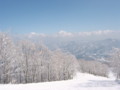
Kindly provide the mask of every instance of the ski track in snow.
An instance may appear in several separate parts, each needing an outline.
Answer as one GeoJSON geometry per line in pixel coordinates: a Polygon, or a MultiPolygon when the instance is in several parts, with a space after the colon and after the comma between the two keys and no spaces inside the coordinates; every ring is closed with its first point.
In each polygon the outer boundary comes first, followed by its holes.
{"type": "Polygon", "coordinates": [[[0,90],[120,90],[120,81],[114,81],[114,79],[110,78],[108,78],[97,76],[92,75],[88,74],[78,73],[74,79],[72,80],[61,81],[47,82],[41,83],[25,84],[14,85],[12,84],[4,85],[0,85],[0,90]]]}

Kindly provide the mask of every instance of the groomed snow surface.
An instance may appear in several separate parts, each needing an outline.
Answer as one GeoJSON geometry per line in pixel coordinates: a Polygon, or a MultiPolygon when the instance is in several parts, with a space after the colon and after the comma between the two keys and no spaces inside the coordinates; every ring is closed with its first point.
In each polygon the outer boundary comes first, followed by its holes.
{"type": "Polygon", "coordinates": [[[0,90],[120,90],[120,82],[118,81],[116,81],[112,78],[108,78],[96,76],[88,74],[82,73],[77,73],[77,74],[74,79],[70,80],[62,81],[46,82],[42,83],[26,84],[13,85],[13,84],[4,85],[0,85],[0,90]]]}

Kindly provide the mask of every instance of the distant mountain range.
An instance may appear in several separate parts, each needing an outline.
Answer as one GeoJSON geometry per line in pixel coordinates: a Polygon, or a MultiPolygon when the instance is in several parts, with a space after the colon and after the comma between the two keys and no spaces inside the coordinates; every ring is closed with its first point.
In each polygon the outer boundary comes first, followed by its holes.
{"type": "Polygon", "coordinates": [[[94,60],[105,60],[103,59],[110,56],[108,55],[112,52],[113,48],[120,48],[120,31],[115,31],[105,30],[107,31],[102,31],[86,32],[73,33],[62,31],[59,32],[59,33],[52,35],[48,35],[42,34],[32,33],[28,35],[28,38],[34,40],[38,40],[45,44],[48,48],[52,50],[59,49],[60,49],[65,52],[68,52],[76,56],[77,59],[94,60]]]}
{"type": "Polygon", "coordinates": [[[106,40],[102,40],[90,42],[81,43],[83,42],[79,43],[81,42],[75,42],[73,41],[68,43],[64,45],[63,43],[60,47],[60,48],[65,51],[67,51],[71,53],[77,57],[79,59],[91,60],[102,59],[108,57],[113,48],[120,48],[120,40],[112,39],[104,39],[106,40]]]}

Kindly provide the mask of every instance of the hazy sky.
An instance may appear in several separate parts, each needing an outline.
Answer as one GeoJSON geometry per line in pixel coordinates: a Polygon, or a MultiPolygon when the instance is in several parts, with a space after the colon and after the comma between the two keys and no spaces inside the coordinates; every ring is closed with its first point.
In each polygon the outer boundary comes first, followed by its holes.
{"type": "Polygon", "coordinates": [[[28,33],[32,32],[43,33],[54,33],[58,32],[62,30],[69,32],[77,32],[103,30],[120,30],[120,0],[0,0],[0,31],[9,31],[15,33],[28,33]]]}

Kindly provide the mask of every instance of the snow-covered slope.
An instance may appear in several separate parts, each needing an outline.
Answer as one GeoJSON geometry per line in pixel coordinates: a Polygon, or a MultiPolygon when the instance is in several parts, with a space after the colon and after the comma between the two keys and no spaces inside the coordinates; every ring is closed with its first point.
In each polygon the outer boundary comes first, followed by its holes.
{"type": "Polygon", "coordinates": [[[49,82],[41,83],[27,84],[11,85],[12,84],[4,85],[0,85],[0,90],[120,90],[120,82],[116,82],[112,79],[111,78],[107,78],[96,76],[95,76],[88,74],[78,73],[73,80],[61,81],[49,82]]]}

